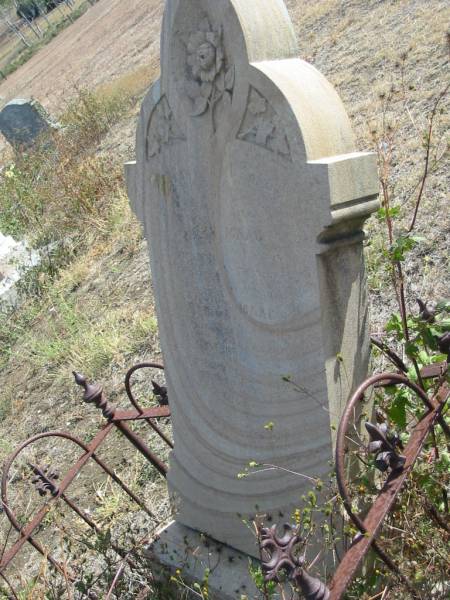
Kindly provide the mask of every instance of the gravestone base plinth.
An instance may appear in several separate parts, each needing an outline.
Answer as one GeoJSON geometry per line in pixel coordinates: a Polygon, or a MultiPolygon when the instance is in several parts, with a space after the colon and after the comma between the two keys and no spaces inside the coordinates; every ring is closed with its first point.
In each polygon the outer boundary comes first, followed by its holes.
{"type": "Polygon", "coordinates": [[[144,554],[150,560],[156,579],[162,581],[168,581],[179,569],[181,579],[190,587],[195,582],[202,584],[205,578],[205,574],[209,569],[208,588],[208,600],[255,600],[261,598],[261,593],[257,589],[250,573],[250,568],[252,564],[257,567],[255,559],[194,530],[173,521],[167,526],[157,532],[156,540],[145,549],[144,554]]]}

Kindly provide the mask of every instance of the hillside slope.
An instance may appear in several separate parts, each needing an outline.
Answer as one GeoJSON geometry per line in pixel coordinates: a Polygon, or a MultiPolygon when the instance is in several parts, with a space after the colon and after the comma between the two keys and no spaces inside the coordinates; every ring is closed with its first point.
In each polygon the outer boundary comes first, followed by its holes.
{"type": "Polygon", "coordinates": [[[25,64],[0,85],[0,96],[7,101],[13,97],[33,96],[52,112],[60,112],[68,100],[76,94],[76,89],[84,86],[92,88],[130,71],[150,63],[156,66],[159,52],[159,35],[162,12],[162,2],[158,0],[148,0],[144,2],[140,0],[99,0],[95,5],[38,52],[25,64]]]}

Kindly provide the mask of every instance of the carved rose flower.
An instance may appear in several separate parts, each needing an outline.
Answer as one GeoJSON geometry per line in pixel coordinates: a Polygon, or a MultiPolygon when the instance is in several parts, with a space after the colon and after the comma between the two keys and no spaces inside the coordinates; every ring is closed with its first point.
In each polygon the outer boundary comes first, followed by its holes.
{"type": "Polygon", "coordinates": [[[221,33],[212,30],[208,20],[204,19],[201,24],[199,30],[191,34],[188,39],[187,48],[188,55],[187,62],[191,68],[194,79],[200,82],[208,82],[212,83],[223,67],[224,61],[224,55],[221,43],[221,33]]]}
{"type": "Polygon", "coordinates": [[[210,23],[206,17],[200,24],[197,30],[187,35],[184,40],[187,52],[187,62],[191,75],[185,83],[186,92],[193,102],[193,109],[192,116],[202,116],[210,107],[213,113],[219,102],[229,101],[234,85],[234,67],[226,69],[222,38],[222,30],[212,28],[210,23]]]}

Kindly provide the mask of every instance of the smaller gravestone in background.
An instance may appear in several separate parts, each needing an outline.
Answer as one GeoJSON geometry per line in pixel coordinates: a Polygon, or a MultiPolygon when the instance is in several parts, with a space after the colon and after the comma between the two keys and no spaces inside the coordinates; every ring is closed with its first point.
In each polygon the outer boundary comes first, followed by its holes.
{"type": "Polygon", "coordinates": [[[16,148],[33,146],[39,138],[57,127],[43,107],[36,100],[28,99],[15,99],[6,104],[0,113],[0,131],[11,145],[16,148]]]}

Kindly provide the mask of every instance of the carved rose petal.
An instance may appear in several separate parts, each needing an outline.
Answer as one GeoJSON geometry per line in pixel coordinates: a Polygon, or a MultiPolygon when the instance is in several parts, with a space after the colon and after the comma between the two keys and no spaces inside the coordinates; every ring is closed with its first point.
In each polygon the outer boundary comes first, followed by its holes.
{"type": "Polygon", "coordinates": [[[197,32],[192,33],[189,38],[187,49],[190,54],[194,53],[200,45],[206,42],[206,37],[205,33],[201,31],[197,31],[197,32]]]}
{"type": "Polygon", "coordinates": [[[201,95],[200,84],[195,81],[187,81],[185,84],[185,89],[187,94],[190,98],[194,100],[195,99],[199,96],[201,95]]]}
{"type": "Polygon", "coordinates": [[[209,70],[201,70],[200,73],[200,77],[203,82],[213,82],[216,76],[217,71],[215,67],[214,67],[209,70]]]}
{"type": "Polygon", "coordinates": [[[199,116],[205,113],[208,107],[208,99],[201,96],[199,96],[199,97],[195,99],[194,104],[192,115],[193,116],[199,116]]]}
{"type": "Polygon", "coordinates": [[[212,84],[208,82],[207,82],[200,84],[200,91],[201,95],[205,98],[209,98],[211,96],[212,90],[212,84]]]}

